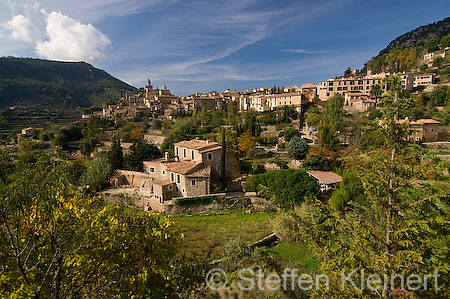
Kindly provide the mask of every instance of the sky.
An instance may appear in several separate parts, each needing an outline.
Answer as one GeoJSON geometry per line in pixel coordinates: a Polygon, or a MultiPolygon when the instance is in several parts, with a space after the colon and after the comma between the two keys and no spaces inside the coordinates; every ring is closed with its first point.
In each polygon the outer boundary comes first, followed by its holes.
{"type": "Polygon", "coordinates": [[[361,69],[370,58],[377,55],[393,39],[420,26],[435,22],[450,16],[450,0],[421,1],[411,0],[318,0],[314,1],[292,0],[79,0],[0,0],[0,56],[32,57],[64,61],[85,61],[136,87],[143,87],[149,77],[154,87],[166,86],[176,95],[180,96],[215,90],[221,92],[228,88],[239,90],[263,87],[300,85],[309,82],[315,83],[342,74],[349,67],[361,69]]]}

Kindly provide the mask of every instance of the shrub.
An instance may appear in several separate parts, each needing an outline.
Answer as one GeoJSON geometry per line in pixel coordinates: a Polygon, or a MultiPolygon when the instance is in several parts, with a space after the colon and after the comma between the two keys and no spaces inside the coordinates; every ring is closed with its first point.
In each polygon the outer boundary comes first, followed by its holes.
{"type": "Polygon", "coordinates": [[[329,166],[328,162],[326,158],[320,155],[316,155],[314,154],[309,157],[303,161],[303,167],[308,170],[322,170],[324,171],[329,170],[329,166]]]}
{"type": "Polygon", "coordinates": [[[225,246],[224,251],[224,256],[230,261],[235,263],[240,261],[241,260],[246,257],[251,256],[252,252],[250,248],[242,238],[238,237],[229,241],[225,246]]]}
{"type": "Polygon", "coordinates": [[[111,175],[113,170],[109,161],[106,156],[101,156],[98,160],[94,160],[91,164],[89,168],[85,170],[80,180],[82,185],[89,185],[93,190],[98,191],[107,186],[109,182],[109,179],[111,175]]]}
{"type": "Polygon", "coordinates": [[[341,188],[334,191],[330,199],[330,204],[333,209],[342,213],[343,212],[345,207],[349,201],[349,196],[348,191],[343,188],[341,188]]]}
{"type": "Polygon", "coordinates": [[[299,137],[298,136],[294,136],[289,142],[287,147],[286,149],[289,156],[296,159],[301,159],[305,157],[309,150],[309,145],[299,137]]]}
{"type": "Polygon", "coordinates": [[[244,186],[246,191],[256,191],[261,193],[261,195],[271,200],[276,205],[280,207],[288,207],[303,202],[304,198],[311,195],[316,196],[320,193],[319,187],[315,179],[309,176],[304,169],[297,170],[293,169],[285,169],[277,171],[272,171],[267,173],[255,175],[247,179],[247,180],[244,186]]]}

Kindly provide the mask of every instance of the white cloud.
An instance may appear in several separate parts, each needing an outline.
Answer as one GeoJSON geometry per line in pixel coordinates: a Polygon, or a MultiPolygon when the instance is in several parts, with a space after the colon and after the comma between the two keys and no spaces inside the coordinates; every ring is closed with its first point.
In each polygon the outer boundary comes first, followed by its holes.
{"type": "Polygon", "coordinates": [[[329,54],[334,52],[335,51],[325,50],[314,50],[296,49],[286,49],[281,51],[285,52],[294,53],[307,54],[311,55],[320,54],[329,54]]]}
{"type": "Polygon", "coordinates": [[[103,56],[111,44],[109,38],[98,29],[90,24],[83,24],[59,12],[51,12],[47,17],[47,24],[46,29],[48,41],[38,41],[36,44],[36,53],[40,56],[50,59],[68,61],[86,61],[91,62],[103,56]]]}
{"type": "Polygon", "coordinates": [[[2,24],[3,26],[11,32],[10,37],[16,40],[26,41],[27,42],[31,42],[32,40],[31,36],[32,24],[30,19],[24,16],[19,14],[12,17],[12,19],[2,24]]]}

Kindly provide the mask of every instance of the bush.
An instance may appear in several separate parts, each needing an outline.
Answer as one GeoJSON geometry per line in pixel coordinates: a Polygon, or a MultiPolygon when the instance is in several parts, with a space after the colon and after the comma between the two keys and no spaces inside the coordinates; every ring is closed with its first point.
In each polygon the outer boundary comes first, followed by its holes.
{"type": "Polygon", "coordinates": [[[93,190],[98,191],[107,186],[109,182],[109,179],[111,175],[113,170],[111,164],[106,156],[103,156],[96,160],[93,161],[88,169],[86,169],[80,179],[82,185],[89,185],[93,190]]]}
{"type": "Polygon", "coordinates": [[[343,188],[341,188],[334,191],[330,199],[330,204],[333,209],[342,213],[343,213],[345,207],[349,201],[349,195],[347,191],[343,188]]]}
{"type": "Polygon", "coordinates": [[[309,150],[309,145],[299,137],[298,136],[294,136],[289,142],[287,147],[286,149],[289,156],[296,159],[301,159],[305,157],[309,150]]]}
{"type": "Polygon", "coordinates": [[[251,256],[252,252],[250,248],[242,238],[238,237],[238,238],[233,239],[226,244],[224,250],[224,255],[226,259],[234,263],[241,261],[242,259],[246,257],[251,256]]]}
{"type": "Polygon", "coordinates": [[[308,170],[321,170],[325,171],[329,170],[329,165],[328,161],[325,157],[318,155],[311,155],[311,156],[304,160],[303,163],[303,167],[308,170]]]}
{"type": "Polygon", "coordinates": [[[320,190],[316,180],[308,175],[304,169],[294,170],[296,169],[282,169],[284,170],[274,171],[262,174],[254,175],[248,178],[244,186],[246,191],[254,191],[259,192],[263,196],[270,199],[274,204],[280,207],[287,207],[301,203],[305,197],[319,195],[320,190]]]}

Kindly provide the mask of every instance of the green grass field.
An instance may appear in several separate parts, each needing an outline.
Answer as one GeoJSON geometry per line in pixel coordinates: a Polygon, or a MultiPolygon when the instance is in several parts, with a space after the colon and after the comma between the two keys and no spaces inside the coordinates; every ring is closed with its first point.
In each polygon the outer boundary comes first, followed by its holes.
{"type": "Polygon", "coordinates": [[[289,263],[300,267],[308,270],[314,272],[318,271],[319,267],[319,261],[315,257],[311,251],[306,244],[294,243],[280,243],[271,250],[276,253],[284,260],[289,263]]]}
{"type": "Polygon", "coordinates": [[[208,257],[212,259],[222,257],[224,245],[233,239],[239,237],[250,243],[254,242],[272,233],[270,227],[270,219],[275,216],[275,212],[264,212],[247,214],[244,209],[235,211],[214,211],[206,213],[197,213],[190,215],[177,215],[171,216],[174,221],[176,221],[178,229],[185,235],[183,245],[179,248],[189,256],[195,254],[204,257],[208,257]]]}

